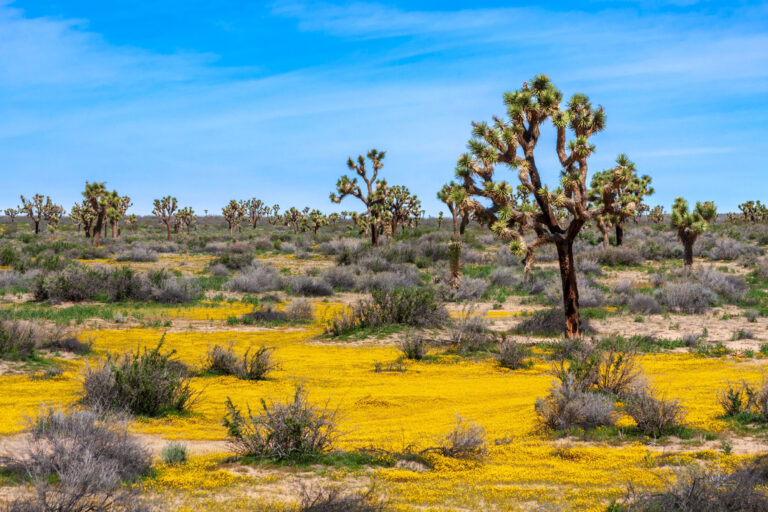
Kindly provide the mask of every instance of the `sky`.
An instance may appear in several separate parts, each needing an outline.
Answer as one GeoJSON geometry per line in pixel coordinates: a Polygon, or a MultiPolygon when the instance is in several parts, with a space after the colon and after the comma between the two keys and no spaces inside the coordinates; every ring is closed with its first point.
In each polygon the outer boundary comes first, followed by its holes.
{"type": "MultiPolygon", "coordinates": [[[[715,200],[720,211],[732,211],[745,199],[768,199],[767,165],[761,157],[768,153],[768,3],[677,0],[492,2],[414,1],[387,2],[217,1],[72,0],[0,1],[0,208],[17,206],[20,194],[43,193],[69,209],[80,197],[85,181],[101,181],[134,199],[133,213],[149,214],[154,198],[174,194],[182,205],[216,214],[231,199],[258,198],[285,208],[308,206],[326,211],[359,210],[361,204],[352,197],[335,206],[327,199],[340,175],[347,173],[346,159],[374,148],[387,151],[383,173],[390,185],[402,184],[418,195],[429,215],[439,211],[436,190],[453,178],[455,165],[470,136],[471,122],[504,115],[503,95],[537,74],[546,73],[565,96],[584,92],[607,113],[606,129],[591,139],[598,149],[590,161],[591,172],[609,168],[619,153],[627,153],[642,174],[651,175],[656,192],[648,202],[669,207],[677,195],[692,201],[715,200]]],[[[556,185],[559,173],[551,130],[545,130],[535,153],[546,182],[556,185]]],[[[516,184],[516,172],[500,168],[501,176],[516,184]]]]}

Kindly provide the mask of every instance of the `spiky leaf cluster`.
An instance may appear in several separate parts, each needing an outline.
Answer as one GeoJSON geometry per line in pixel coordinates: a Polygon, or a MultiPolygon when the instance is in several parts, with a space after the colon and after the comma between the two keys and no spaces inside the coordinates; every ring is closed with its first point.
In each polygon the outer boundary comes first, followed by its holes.
{"type": "Polygon", "coordinates": [[[591,181],[592,194],[590,198],[595,206],[602,207],[607,202],[616,206],[598,217],[604,225],[613,225],[633,216],[644,206],[643,201],[645,197],[654,193],[654,189],[650,186],[651,178],[646,175],[638,176],[635,165],[625,154],[620,154],[616,160],[616,166],[612,168],[594,174],[591,181]],[[610,186],[618,180],[619,186],[610,186]],[[609,192],[605,193],[608,187],[609,192]]]}
{"type": "Polygon", "coordinates": [[[689,206],[687,201],[681,197],[675,199],[670,217],[672,227],[677,229],[679,238],[683,239],[687,236],[694,235],[699,235],[706,231],[708,224],[716,217],[716,208],[713,202],[709,201],[705,202],[697,202],[693,210],[689,212],[689,206]]]}

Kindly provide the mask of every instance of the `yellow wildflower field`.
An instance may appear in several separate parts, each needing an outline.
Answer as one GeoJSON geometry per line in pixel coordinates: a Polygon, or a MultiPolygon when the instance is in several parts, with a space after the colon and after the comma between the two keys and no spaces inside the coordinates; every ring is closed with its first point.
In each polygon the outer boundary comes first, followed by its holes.
{"type": "MultiPolygon", "coordinates": [[[[677,451],[674,457],[646,445],[629,442],[618,445],[558,441],[538,428],[534,405],[536,398],[545,396],[552,384],[551,363],[538,356],[529,369],[512,371],[501,368],[494,361],[445,357],[419,362],[405,361],[403,371],[375,372],[375,364],[396,361],[400,351],[385,344],[329,342],[319,339],[320,325],[252,330],[224,329],[202,332],[193,330],[165,333],[159,329],[115,329],[83,331],[79,337],[93,341],[96,360],[107,352],[116,353],[156,345],[163,336],[165,348],[175,350],[180,360],[198,367],[209,346],[233,344],[240,351],[253,344],[273,347],[280,366],[267,381],[250,382],[231,377],[195,377],[191,383],[200,396],[189,415],[133,421],[133,432],[187,441],[225,441],[225,430],[221,422],[227,397],[240,406],[260,407],[260,399],[279,400],[288,397],[299,383],[309,391],[311,400],[337,408],[341,435],[336,447],[343,450],[370,448],[398,451],[436,446],[455,422],[457,414],[484,426],[491,449],[483,461],[465,461],[429,454],[432,470],[419,472],[406,468],[373,468],[365,473],[401,510],[524,510],[543,504],[561,506],[568,510],[603,510],[608,502],[623,495],[629,482],[640,488],[662,486],[674,467],[699,461],[728,466],[739,457],[693,446],[688,453],[677,451]]],[[[766,361],[732,358],[707,358],[685,353],[643,355],[641,363],[649,380],[660,393],[679,399],[687,410],[687,425],[714,432],[724,428],[716,395],[726,381],[760,380],[766,361]]],[[[60,377],[44,380],[22,375],[0,375],[0,434],[22,432],[25,418],[43,403],[72,404],[80,391],[79,365],[75,364],[60,377]]],[[[243,499],[237,489],[272,485],[270,481],[241,476],[217,468],[226,457],[227,445],[221,442],[221,454],[194,458],[182,466],[160,468],[146,484],[152,491],[162,493],[194,488],[199,491],[231,487],[231,500],[243,499]]],[[[204,501],[204,492],[181,497],[180,509],[197,499],[204,501]]],[[[318,315],[326,315],[338,305],[317,303],[318,315]]],[[[211,511],[222,505],[222,498],[211,503],[211,511]]]]}

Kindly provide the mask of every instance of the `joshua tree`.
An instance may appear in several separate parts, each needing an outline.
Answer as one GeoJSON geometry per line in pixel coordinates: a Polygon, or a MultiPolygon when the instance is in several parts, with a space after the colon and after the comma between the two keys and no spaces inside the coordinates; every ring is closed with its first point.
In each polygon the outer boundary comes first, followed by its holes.
{"type": "Polygon", "coordinates": [[[112,238],[117,238],[119,235],[119,223],[124,217],[127,211],[132,205],[130,197],[126,196],[121,196],[115,191],[108,194],[108,206],[106,216],[110,223],[112,238]]]}
{"type": "Polygon", "coordinates": [[[191,231],[191,226],[197,223],[197,217],[194,211],[191,207],[187,206],[187,207],[182,208],[177,212],[176,217],[180,225],[184,225],[186,227],[188,235],[191,231]]]}
{"type": "Polygon", "coordinates": [[[649,213],[649,217],[652,222],[656,224],[662,224],[664,221],[664,215],[665,217],[664,208],[662,205],[658,205],[651,208],[649,213]]]}
{"type": "Polygon", "coordinates": [[[281,207],[277,204],[276,204],[272,206],[271,211],[271,215],[268,219],[268,221],[271,225],[275,225],[280,222],[281,219],[279,214],[280,208],[281,207]]]}
{"type": "Polygon", "coordinates": [[[9,217],[12,224],[13,222],[14,224],[16,215],[19,213],[17,209],[13,208],[8,208],[4,210],[4,214],[8,217],[9,217]]]}
{"type": "Polygon", "coordinates": [[[768,208],[762,204],[760,200],[754,201],[749,200],[737,206],[742,212],[745,222],[761,222],[768,218],[768,208]]]}
{"type": "Polygon", "coordinates": [[[132,233],[135,233],[136,227],[137,227],[138,219],[136,215],[134,214],[130,214],[132,215],[128,215],[125,219],[127,225],[132,233]]]}
{"type": "Polygon", "coordinates": [[[35,234],[39,234],[39,224],[43,218],[46,198],[49,202],[51,198],[36,193],[29,201],[23,195],[19,196],[22,203],[18,208],[19,211],[24,213],[29,217],[33,224],[35,234]]]}
{"type": "Polygon", "coordinates": [[[265,207],[263,201],[253,198],[244,203],[247,210],[250,223],[253,229],[256,229],[257,225],[264,215],[268,214],[270,210],[269,207],[265,207]]]}
{"type": "Polygon", "coordinates": [[[329,194],[332,202],[339,203],[348,195],[358,198],[366,206],[366,210],[362,215],[367,218],[366,224],[369,230],[373,247],[377,246],[380,233],[383,229],[384,206],[388,193],[388,188],[385,180],[377,180],[378,172],[383,166],[382,161],[385,156],[385,152],[380,152],[373,148],[367,153],[367,157],[371,162],[372,171],[369,177],[365,159],[361,154],[355,162],[350,156],[347,162],[348,169],[355,171],[365,182],[367,188],[365,196],[358,183],[357,178],[350,178],[344,174],[336,183],[337,192],[329,194]]]}
{"type": "MultiPolygon", "coordinates": [[[[587,188],[588,159],[594,149],[588,138],[604,128],[605,116],[602,107],[594,108],[587,97],[581,94],[574,94],[563,111],[560,107],[562,94],[545,75],[539,75],[520,89],[505,95],[508,119],[494,118],[494,124],[473,123],[473,137],[469,142],[470,153],[460,156],[457,167],[457,175],[470,198],[474,216],[504,240],[509,240],[512,252],[524,258],[526,270],[530,269],[537,249],[546,244],[555,244],[558,256],[566,321],[565,336],[572,338],[580,335],[579,296],[573,250],[574,241],[584,225],[598,215],[617,214],[622,205],[610,202],[614,190],[626,184],[631,176],[626,168],[613,169],[613,180],[603,187],[603,204],[599,206],[589,204],[590,192],[587,188]],[[555,150],[561,167],[560,186],[552,190],[543,185],[534,155],[542,127],[549,118],[552,122],[556,136],[555,150]],[[517,189],[494,175],[500,163],[517,170],[521,186],[517,189]],[[524,238],[529,232],[534,234],[532,241],[524,238]],[[569,143],[566,139],[570,131],[574,137],[569,143]]],[[[631,203],[626,209],[633,210],[631,203]]]]}
{"type": "Polygon", "coordinates": [[[177,209],[178,205],[177,198],[171,196],[167,196],[163,198],[154,200],[154,207],[152,213],[162,222],[166,225],[167,231],[167,240],[171,241],[171,228],[172,226],[174,213],[177,209]]]}
{"type": "Polygon", "coordinates": [[[93,238],[93,246],[98,247],[100,241],[101,231],[109,204],[108,200],[110,195],[107,191],[104,182],[95,182],[91,184],[86,181],[85,191],[83,193],[84,199],[83,206],[84,214],[88,214],[87,232],[92,234],[93,238]]]}
{"type": "Polygon", "coordinates": [[[285,211],[282,217],[285,225],[291,226],[296,234],[303,228],[304,216],[301,211],[294,207],[291,207],[289,210],[285,211]]]}
{"type": "Polygon", "coordinates": [[[397,232],[398,226],[406,227],[413,224],[413,218],[418,218],[421,204],[420,200],[414,195],[412,195],[407,187],[398,185],[389,188],[384,205],[391,223],[391,231],[394,236],[397,232]]]}
{"type": "Polygon", "coordinates": [[[618,208],[596,217],[596,222],[603,235],[604,246],[608,247],[608,230],[611,225],[615,226],[616,240],[616,245],[620,246],[623,242],[623,222],[634,215],[639,210],[645,196],[654,194],[654,190],[650,187],[651,179],[648,175],[637,176],[635,165],[625,154],[620,154],[616,160],[616,167],[595,174],[591,180],[592,194],[590,198],[595,206],[602,207],[603,199],[619,206],[618,208]],[[626,183],[617,187],[613,185],[611,194],[606,195],[603,191],[605,187],[614,184],[616,169],[620,169],[620,172],[629,173],[630,177],[626,183]]]}
{"type": "Polygon", "coordinates": [[[229,227],[230,237],[233,236],[235,227],[239,226],[246,214],[246,207],[244,202],[239,202],[235,200],[231,200],[222,210],[223,216],[229,227]]]}
{"type": "Polygon", "coordinates": [[[47,198],[43,213],[43,217],[46,223],[52,239],[55,238],[55,233],[58,228],[59,223],[62,217],[65,213],[65,209],[60,205],[55,204],[47,198]]]}
{"type": "Polygon", "coordinates": [[[330,214],[327,217],[330,224],[335,227],[340,219],[340,214],[335,212],[330,214]]]}
{"type": "Polygon", "coordinates": [[[438,213],[437,220],[438,229],[441,229],[442,222],[444,217],[444,215],[443,211],[439,211],[438,213]]]}
{"type": "Polygon", "coordinates": [[[452,216],[454,239],[458,239],[458,237],[463,235],[469,222],[472,211],[473,203],[470,199],[465,188],[453,182],[443,186],[443,187],[437,194],[438,199],[445,203],[449,210],[452,216]]]}
{"type": "Polygon", "coordinates": [[[317,233],[320,228],[329,224],[329,220],[320,210],[314,209],[307,214],[303,216],[303,223],[307,228],[312,230],[315,237],[317,236],[317,233]]]}
{"type": "Polygon", "coordinates": [[[677,197],[672,207],[671,220],[671,224],[677,231],[678,238],[683,245],[684,249],[683,261],[686,267],[690,267],[693,262],[693,246],[699,235],[706,231],[708,224],[716,217],[716,208],[713,202],[709,201],[705,202],[697,202],[694,211],[688,212],[688,202],[681,197],[677,197]]]}

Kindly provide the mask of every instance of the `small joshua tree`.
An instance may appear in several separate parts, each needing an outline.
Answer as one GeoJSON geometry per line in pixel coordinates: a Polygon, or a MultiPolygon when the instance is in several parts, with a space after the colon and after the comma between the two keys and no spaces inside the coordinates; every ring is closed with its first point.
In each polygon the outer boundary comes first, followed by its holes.
{"type": "Polygon", "coordinates": [[[271,209],[271,213],[266,214],[269,215],[268,222],[272,225],[278,225],[276,224],[280,222],[280,214],[279,216],[280,207],[278,204],[274,204],[271,209]]]}
{"type": "Polygon", "coordinates": [[[683,261],[686,267],[690,267],[693,262],[693,246],[699,235],[706,231],[708,224],[716,217],[716,208],[713,202],[697,202],[694,210],[689,212],[688,209],[688,202],[681,197],[677,197],[672,207],[671,220],[671,224],[677,231],[678,238],[683,245],[684,249],[683,261]]]}
{"type": "Polygon", "coordinates": [[[340,219],[340,217],[339,213],[334,212],[334,213],[329,214],[327,218],[330,224],[334,227],[335,227],[340,219]]]}
{"type": "MultiPolygon", "coordinates": [[[[461,185],[451,182],[443,187],[437,194],[438,199],[446,204],[452,216],[453,228],[453,238],[458,240],[459,236],[463,236],[470,219],[472,205],[466,191],[461,185]]],[[[440,212],[439,222],[442,220],[442,212],[440,212]]]]}
{"type": "Polygon", "coordinates": [[[173,221],[174,213],[177,209],[178,205],[177,199],[171,196],[167,196],[163,198],[154,200],[154,207],[152,213],[162,222],[166,225],[167,231],[167,240],[171,241],[171,230],[173,221]]]}
{"type": "Polygon", "coordinates": [[[655,191],[650,187],[651,179],[648,175],[637,176],[635,165],[625,154],[620,154],[616,160],[616,167],[595,174],[591,180],[592,194],[592,200],[595,206],[601,206],[604,199],[618,205],[617,213],[606,213],[595,218],[597,225],[603,234],[604,246],[608,247],[608,230],[611,225],[615,226],[616,240],[616,245],[620,247],[623,243],[623,222],[627,219],[633,217],[635,213],[641,209],[642,202],[645,196],[652,195],[655,191]],[[612,192],[606,196],[603,191],[605,187],[614,183],[614,176],[617,168],[630,174],[629,181],[617,187],[612,187],[612,192]]]}
{"type": "Polygon", "coordinates": [[[382,162],[386,153],[371,149],[366,156],[371,162],[371,173],[369,177],[364,155],[359,155],[356,161],[350,157],[347,162],[348,169],[355,171],[363,180],[366,186],[365,195],[362,191],[357,178],[351,178],[345,175],[338,180],[336,186],[336,192],[330,194],[331,201],[338,204],[348,195],[358,198],[366,207],[366,211],[361,216],[366,218],[365,223],[361,220],[356,223],[360,226],[365,226],[370,232],[372,246],[378,246],[379,236],[383,230],[384,205],[388,194],[388,188],[385,180],[377,180],[378,174],[383,166],[382,162]]]}
{"type": "Polygon", "coordinates": [[[738,205],[739,210],[741,210],[745,222],[750,222],[755,223],[764,221],[768,216],[768,208],[764,205],[759,200],[755,201],[750,200],[738,205]]]}
{"type": "Polygon", "coordinates": [[[405,228],[412,226],[414,218],[418,218],[420,210],[421,203],[417,196],[411,194],[407,187],[398,185],[390,188],[384,206],[388,213],[390,218],[392,235],[396,235],[398,226],[405,228]]]}
{"type": "Polygon", "coordinates": [[[19,196],[22,204],[18,207],[19,211],[24,213],[29,217],[33,224],[35,234],[39,234],[39,224],[43,218],[46,200],[50,202],[50,198],[36,193],[29,201],[23,195],[19,196]]]}
{"type": "Polygon", "coordinates": [[[312,231],[315,237],[317,236],[317,233],[320,228],[329,224],[329,220],[320,210],[314,209],[305,216],[303,216],[303,221],[306,227],[312,231]]]}
{"type": "Polygon", "coordinates": [[[126,216],[125,220],[128,227],[132,233],[135,233],[138,221],[138,217],[134,214],[133,214],[126,216]]]}
{"type": "Polygon", "coordinates": [[[661,205],[657,205],[650,209],[649,217],[652,222],[656,224],[662,224],[664,221],[665,212],[664,214],[664,207],[661,205]]]}
{"type": "Polygon", "coordinates": [[[115,190],[108,195],[108,206],[106,216],[110,223],[112,238],[117,238],[119,235],[119,223],[124,217],[127,211],[132,205],[130,197],[126,196],[120,196],[115,190]]]}
{"type": "Polygon", "coordinates": [[[55,204],[48,198],[46,198],[46,203],[43,210],[43,218],[45,221],[52,239],[55,237],[55,233],[58,228],[61,219],[65,213],[65,209],[60,205],[55,204]]]}
{"type": "Polygon", "coordinates": [[[106,189],[104,182],[98,182],[90,183],[86,181],[85,191],[82,193],[85,199],[83,203],[83,215],[87,215],[87,232],[92,234],[93,238],[93,246],[98,247],[100,240],[101,232],[109,205],[108,199],[110,194],[106,189]]]}
{"type": "Polygon", "coordinates": [[[244,203],[248,213],[249,221],[253,229],[257,229],[256,228],[259,222],[264,216],[269,214],[270,208],[265,206],[261,200],[253,198],[244,203]]]}
{"type": "Polygon", "coordinates": [[[444,215],[443,211],[439,211],[438,214],[437,218],[437,222],[438,230],[441,229],[442,222],[444,217],[444,215]]]}
{"type": "Polygon", "coordinates": [[[591,192],[587,189],[588,159],[595,148],[589,141],[590,137],[604,128],[605,116],[602,107],[595,108],[584,94],[574,94],[564,109],[560,108],[562,94],[545,75],[539,75],[520,89],[505,95],[508,119],[494,118],[494,124],[473,123],[473,137],[469,142],[470,153],[460,156],[457,167],[457,175],[470,198],[474,216],[501,238],[509,241],[512,252],[524,258],[526,270],[530,269],[537,249],[546,244],[555,244],[558,256],[565,313],[565,334],[569,339],[580,335],[579,297],[573,249],[574,241],[585,224],[599,215],[618,214],[623,205],[611,202],[615,190],[629,182],[630,174],[626,168],[618,167],[612,170],[614,178],[602,188],[603,200],[600,206],[590,203],[591,192]],[[542,184],[540,172],[534,154],[542,128],[550,118],[556,135],[555,152],[561,168],[560,186],[552,190],[542,184]],[[517,189],[495,175],[500,163],[518,171],[518,178],[522,186],[517,189]],[[525,235],[534,234],[533,240],[526,240],[525,235]],[[567,142],[569,133],[575,138],[567,142]]]}
{"type": "Polygon", "coordinates": [[[246,206],[244,202],[239,202],[235,200],[231,200],[222,210],[222,214],[229,227],[230,237],[233,236],[235,227],[239,226],[239,225],[245,217],[246,213],[246,206]]]}
{"type": "Polygon", "coordinates": [[[197,217],[194,211],[191,207],[187,206],[187,207],[182,208],[177,212],[176,217],[180,225],[185,226],[188,234],[191,232],[191,228],[197,221],[197,217]]]}
{"type": "Polygon", "coordinates": [[[294,231],[297,235],[299,231],[304,229],[303,222],[304,224],[304,216],[301,211],[294,207],[291,207],[289,210],[285,211],[282,217],[284,224],[291,227],[294,231]]]}
{"type": "Polygon", "coordinates": [[[11,223],[14,223],[16,215],[19,213],[17,209],[13,208],[8,208],[4,210],[4,214],[8,217],[9,217],[11,223]]]}

